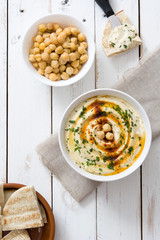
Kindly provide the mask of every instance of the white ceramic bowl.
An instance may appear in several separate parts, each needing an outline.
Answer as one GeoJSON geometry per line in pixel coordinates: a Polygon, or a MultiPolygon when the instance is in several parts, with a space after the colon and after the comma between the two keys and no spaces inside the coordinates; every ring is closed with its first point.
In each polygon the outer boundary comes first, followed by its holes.
{"type": "Polygon", "coordinates": [[[61,14],[55,14],[53,15],[48,15],[43,17],[39,19],[31,25],[24,36],[22,48],[24,60],[27,67],[34,77],[45,84],[56,87],[61,87],[69,85],[74,83],[78,81],[83,77],[84,77],[91,67],[93,63],[95,55],[95,48],[94,39],[88,28],[85,25],[85,23],[81,22],[75,18],[72,17],[67,15],[61,14]],[[38,24],[43,23],[48,23],[51,22],[55,22],[59,23],[62,27],[73,26],[77,27],[78,29],[86,35],[86,37],[88,45],[88,56],[89,56],[88,60],[82,67],[78,74],[74,76],[67,80],[63,80],[57,81],[54,82],[43,76],[38,73],[38,72],[32,65],[28,60],[29,50],[31,48],[33,41],[32,43],[32,38],[36,33],[38,28],[38,24]]]}
{"type": "Polygon", "coordinates": [[[59,130],[59,142],[60,148],[64,157],[70,166],[76,171],[80,174],[87,178],[98,181],[111,181],[120,179],[125,177],[129,175],[133,172],[142,164],[146,157],[149,151],[151,143],[152,135],[151,129],[150,122],[146,113],[142,106],[133,98],[127,94],[123,92],[117,90],[111,89],[106,89],[99,89],[87,92],[88,93],[83,94],[74,100],[68,107],[64,113],[61,122],[59,130]],[[74,109],[82,102],[87,99],[91,97],[97,96],[98,95],[109,95],[118,97],[123,99],[127,101],[138,111],[142,118],[144,122],[146,134],[146,138],[144,148],[139,158],[135,161],[133,165],[132,165],[124,171],[118,174],[114,175],[107,176],[95,175],[88,172],[87,172],[81,168],[80,168],[74,163],[65,147],[65,141],[64,137],[65,129],[66,122],[69,116],[69,115],[72,111],[74,109]]]}

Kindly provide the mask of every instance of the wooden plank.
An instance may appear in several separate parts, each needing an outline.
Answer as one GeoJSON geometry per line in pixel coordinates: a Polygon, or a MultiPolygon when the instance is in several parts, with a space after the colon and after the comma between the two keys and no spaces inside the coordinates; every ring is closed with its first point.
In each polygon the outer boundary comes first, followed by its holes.
{"type": "Polygon", "coordinates": [[[6,182],[6,118],[7,110],[6,112],[7,106],[6,100],[7,94],[6,90],[7,88],[7,73],[6,69],[7,47],[7,2],[4,0],[0,0],[0,34],[0,46],[1,46],[0,63],[1,68],[0,75],[0,123],[0,171],[0,181],[6,182]]]}
{"type": "MultiPolygon", "coordinates": [[[[121,239],[126,240],[130,239],[135,240],[141,239],[141,219],[140,212],[141,214],[140,203],[140,171],[139,169],[130,176],[118,181],[107,183],[102,184],[98,189],[97,194],[97,240],[104,239],[121,239]]],[[[122,76],[124,72],[128,69],[134,67],[138,63],[139,55],[138,48],[131,51],[122,55],[109,58],[106,57],[102,49],[101,40],[104,28],[107,21],[101,9],[96,4],[95,8],[96,20],[96,35],[97,57],[97,88],[104,87],[112,87],[122,76]]],[[[129,0],[119,1],[113,0],[112,3],[113,9],[117,12],[124,9],[133,24],[138,27],[138,0],[129,0]]]]}
{"type": "MultiPolygon", "coordinates": [[[[56,240],[65,239],[73,240],[96,239],[96,193],[94,192],[91,194],[83,201],[79,204],[72,199],[68,192],[66,192],[59,182],[54,178],[53,192],[53,196],[54,212],[56,220],[56,240]]],[[[65,109],[71,101],[82,93],[86,91],[94,88],[95,84],[95,76],[94,65],[90,72],[80,82],[68,87],[61,88],[57,89],[58,88],[53,89],[53,127],[55,132],[58,128],[60,119],[65,109]]],[[[52,7],[53,13],[61,13],[68,14],[77,18],[82,22],[84,18],[84,23],[90,30],[94,35],[94,1],[90,0],[86,1],[84,0],[78,1],[74,0],[64,1],[60,1],[52,0],[52,7]]]]}
{"type": "MultiPolygon", "coordinates": [[[[160,138],[154,141],[151,148],[150,152],[146,160],[143,165],[142,172],[142,181],[143,187],[142,191],[143,209],[143,239],[148,240],[153,239],[151,240],[156,240],[160,239],[160,232],[159,228],[160,222],[159,212],[160,200],[160,187],[159,189],[160,181],[160,176],[159,171],[160,167],[159,162],[160,164],[160,152],[159,148],[160,142],[160,138]]],[[[158,47],[159,47],[160,37],[159,13],[160,11],[160,3],[158,0],[154,0],[153,2],[141,0],[140,3],[141,9],[140,7],[141,25],[141,33],[143,40],[142,54],[142,58],[145,57],[153,51],[158,47]]]]}
{"type": "Polygon", "coordinates": [[[49,1],[44,0],[38,1],[26,0],[20,1],[14,0],[9,2],[9,70],[8,75],[9,79],[8,86],[8,115],[9,119],[8,124],[8,165],[9,182],[17,182],[35,186],[38,191],[47,199],[50,204],[51,200],[51,179],[49,171],[45,168],[34,151],[35,146],[49,136],[51,131],[51,100],[50,87],[44,85],[37,80],[34,79],[24,64],[21,51],[23,34],[29,26],[32,23],[43,14],[48,13],[49,1]]]}

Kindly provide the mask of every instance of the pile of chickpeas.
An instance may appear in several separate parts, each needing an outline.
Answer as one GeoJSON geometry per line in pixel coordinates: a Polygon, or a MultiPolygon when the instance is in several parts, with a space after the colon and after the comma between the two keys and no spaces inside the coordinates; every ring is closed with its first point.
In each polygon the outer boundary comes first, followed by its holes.
{"type": "Polygon", "coordinates": [[[88,50],[87,52],[88,45],[86,41],[86,36],[75,27],[68,26],[70,27],[63,28],[57,23],[50,23],[46,24],[39,24],[37,34],[33,39],[33,45],[29,52],[29,60],[32,64],[38,71],[38,73],[44,76],[53,81],[66,80],[75,75],[79,72],[83,64],[87,62],[88,58],[88,50]]]}

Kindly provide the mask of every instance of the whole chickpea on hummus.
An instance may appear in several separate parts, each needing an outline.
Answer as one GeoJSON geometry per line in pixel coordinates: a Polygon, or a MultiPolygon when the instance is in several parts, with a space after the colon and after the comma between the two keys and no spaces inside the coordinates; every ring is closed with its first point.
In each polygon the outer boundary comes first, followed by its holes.
{"type": "Polygon", "coordinates": [[[132,105],[126,101],[120,98],[112,96],[96,96],[83,102],[72,111],[66,123],[65,132],[65,138],[66,148],[70,155],[72,160],[81,168],[93,174],[108,175],[117,174],[125,170],[135,162],[142,152],[145,142],[145,130],[143,121],[140,115],[132,105]]]}
{"type": "Polygon", "coordinates": [[[64,28],[57,23],[53,23],[43,24],[43,23],[38,25],[38,30],[36,36],[33,37],[33,45],[29,52],[29,61],[32,63],[33,67],[37,69],[38,73],[44,76],[52,81],[66,80],[75,75],[79,72],[83,64],[87,63],[88,57],[88,50],[87,52],[88,45],[86,41],[86,36],[75,27],[67,26],[69,27],[64,28]]]}

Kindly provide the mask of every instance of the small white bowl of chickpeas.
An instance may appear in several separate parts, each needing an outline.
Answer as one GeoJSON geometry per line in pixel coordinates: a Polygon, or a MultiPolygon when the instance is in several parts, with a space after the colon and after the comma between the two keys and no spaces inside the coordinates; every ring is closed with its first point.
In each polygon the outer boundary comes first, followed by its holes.
{"type": "Polygon", "coordinates": [[[91,67],[94,61],[95,53],[95,48],[94,39],[87,28],[86,29],[85,23],[78,20],[70,16],[62,14],[56,14],[52,15],[48,15],[43,17],[38,20],[29,28],[24,37],[23,44],[23,54],[25,62],[28,68],[35,78],[47,85],[58,87],[66,86],[74,83],[78,81],[85,76],[91,67]]]}

